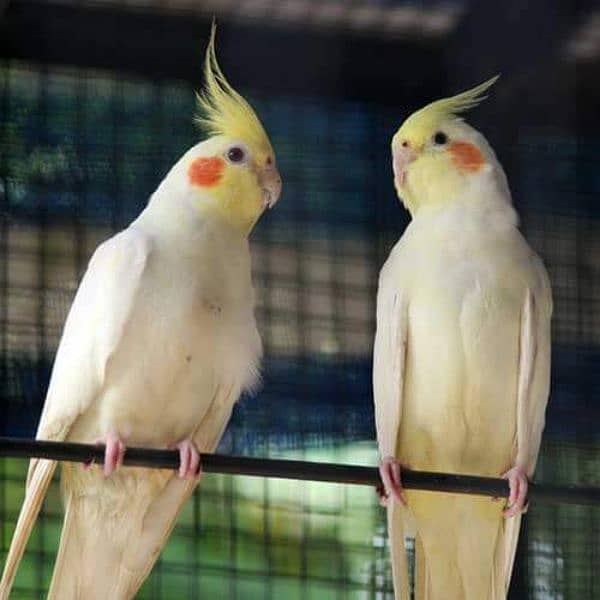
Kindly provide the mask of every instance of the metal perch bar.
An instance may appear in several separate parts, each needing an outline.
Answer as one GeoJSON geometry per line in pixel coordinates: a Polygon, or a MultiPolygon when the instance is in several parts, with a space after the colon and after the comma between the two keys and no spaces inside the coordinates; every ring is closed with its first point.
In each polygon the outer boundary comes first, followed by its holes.
{"type": "MultiPolygon", "coordinates": [[[[201,464],[204,472],[238,475],[316,481],[377,487],[382,485],[377,468],[372,467],[288,460],[259,458],[213,454],[201,454],[201,464]]],[[[38,458],[62,461],[103,463],[104,458],[104,446],[67,442],[57,442],[5,437],[0,437],[0,456],[19,458],[38,458]]],[[[431,491],[473,494],[494,497],[508,497],[509,489],[505,479],[475,476],[403,470],[403,484],[405,488],[431,491]]],[[[589,505],[600,505],[600,488],[583,486],[560,486],[531,482],[528,499],[533,502],[547,502],[589,505]]],[[[150,468],[179,469],[179,455],[177,451],[134,447],[127,447],[124,458],[124,465],[150,468]]]]}

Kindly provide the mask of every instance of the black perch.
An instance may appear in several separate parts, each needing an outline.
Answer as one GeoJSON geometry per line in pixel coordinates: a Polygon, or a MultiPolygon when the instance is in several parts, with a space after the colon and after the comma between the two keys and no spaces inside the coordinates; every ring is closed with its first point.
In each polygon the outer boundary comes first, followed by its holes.
{"type": "MultiPolygon", "coordinates": [[[[300,461],[211,454],[201,454],[201,464],[204,472],[237,475],[317,481],[378,487],[382,485],[377,468],[372,467],[300,461]]],[[[36,458],[87,463],[104,463],[104,446],[77,443],[34,440],[18,438],[0,437],[0,456],[19,458],[36,458]]],[[[505,479],[464,475],[403,470],[403,483],[405,488],[441,492],[472,494],[494,497],[509,497],[508,483],[505,479]]],[[[592,505],[600,505],[600,488],[583,486],[560,486],[531,482],[529,492],[529,500],[535,502],[547,502],[592,505]]],[[[179,469],[179,453],[173,450],[127,447],[124,458],[124,465],[141,467],[171,469],[179,469]]]]}

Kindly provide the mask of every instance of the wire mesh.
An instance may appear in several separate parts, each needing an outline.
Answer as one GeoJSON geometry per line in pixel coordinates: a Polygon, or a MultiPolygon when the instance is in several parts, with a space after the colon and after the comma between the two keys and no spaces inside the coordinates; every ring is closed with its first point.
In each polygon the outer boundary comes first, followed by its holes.
{"type": "MultiPolygon", "coordinates": [[[[372,464],[376,459],[370,383],[377,275],[385,256],[407,221],[391,186],[389,140],[405,111],[374,101],[275,94],[257,89],[244,89],[270,132],[284,180],[284,195],[276,209],[263,217],[251,238],[259,324],[266,350],[263,387],[256,396],[241,398],[220,448],[221,452],[372,464]]],[[[79,278],[94,247],[137,215],[171,164],[199,138],[192,124],[194,90],[187,81],[147,79],[118,71],[71,68],[7,59],[0,66],[0,393],[3,409],[0,432],[5,435],[34,435],[61,327],[79,278]]],[[[385,518],[369,489],[208,475],[183,511],[168,544],[138,597],[151,599],[199,597],[321,599],[392,598],[385,518]]],[[[594,203],[600,189],[596,139],[576,129],[521,128],[512,148],[497,148],[501,157],[509,155],[509,175],[526,236],[548,266],[554,290],[553,392],[537,475],[540,479],[561,483],[599,484],[600,443],[597,432],[600,352],[598,210],[594,203]]],[[[539,599],[586,599],[600,596],[599,566],[600,510],[589,507],[543,506],[529,512],[511,597],[539,599]]],[[[62,519],[58,486],[53,484],[17,578],[14,598],[41,598],[49,583],[62,519]]],[[[26,465],[22,461],[0,460],[0,514],[2,518],[2,559],[6,553],[22,497],[26,465]]],[[[411,107],[429,99],[414,91],[411,107]]]]}

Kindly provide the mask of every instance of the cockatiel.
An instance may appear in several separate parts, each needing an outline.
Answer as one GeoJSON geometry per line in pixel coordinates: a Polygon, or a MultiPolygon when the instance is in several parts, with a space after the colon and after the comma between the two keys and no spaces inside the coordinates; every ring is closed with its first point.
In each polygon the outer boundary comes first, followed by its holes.
{"type": "Polygon", "coordinates": [[[409,596],[404,537],[409,530],[416,530],[416,598],[423,600],[498,600],[506,598],[527,490],[527,478],[533,474],[540,445],[549,390],[551,291],[545,267],[519,232],[505,173],[485,138],[459,116],[477,104],[496,77],[468,91],[432,103],[411,115],[392,138],[394,187],[413,218],[384,265],[379,281],[373,375],[377,433],[381,458],[380,471],[384,486],[382,500],[388,507],[388,520],[396,598],[406,600],[409,596]],[[403,490],[401,483],[401,465],[415,469],[507,478],[510,486],[509,508],[489,498],[403,490]]]}
{"type": "MultiPolygon", "coordinates": [[[[116,600],[132,598],[149,573],[175,523],[178,511],[197,485],[198,453],[214,451],[241,391],[256,384],[262,348],[254,316],[248,235],[263,211],[279,199],[281,183],[270,141],[253,109],[227,82],[216,61],[213,27],[205,61],[205,90],[198,98],[202,115],[199,119],[211,137],[189,149],[173,167],[151,197],[146,208],[130,226],[101,245],[93,255],[68,316],[58,351],[37,435],[39,439],[106,443],[106,461],[103,470],[65,463],[62,470],[62,489],[65,507],[64,525],[48,598],[60,600],[116,600]],[[137,468],[118,469],[126,445],[179,448],[181,463],[179,473],[137,468]]],[[[32,459],[28,476],[26,494],[0,585],[0,598],[7,598],[24,548],[57,463],[32,459]]]]}

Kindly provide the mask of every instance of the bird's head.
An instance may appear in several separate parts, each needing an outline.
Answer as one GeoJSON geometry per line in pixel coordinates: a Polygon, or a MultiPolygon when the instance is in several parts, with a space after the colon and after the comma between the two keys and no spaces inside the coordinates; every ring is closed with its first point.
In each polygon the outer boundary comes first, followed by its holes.
{"type": "Polygon", "coordinates": [[[205,60],[205,76],[204,89],[196,96],[199,110],[196,121],[209,137],[189,150],[180,160],[173,170],[179,181],[183,180],[186,194],[195,209],[202,214],[220,218],[245,234],[249,233],[265,209],[270,208],[277,202],[281,192],[282,183],[276,164],[275,155],[269,139],[259,119],[250,104],[228,83],[217,62],[215,51],[215,25],[213,25],[205,60]]]}
{"type": "Polygon", "coordinates": [[[427,206],[441,206],[462,197],[469,188],[488,179],[499,186],[501,193],[508,193],[506,179],[493,151],[483,136],[463,120],[460,115],[484,99],[483,93],[497,81],[497,76],[473,88],[452,97],[435,101],[414,113],[406,119],[392,139],[392,152],[395,189],[406,206],[413,216],[420,208],[427,206]]]}

